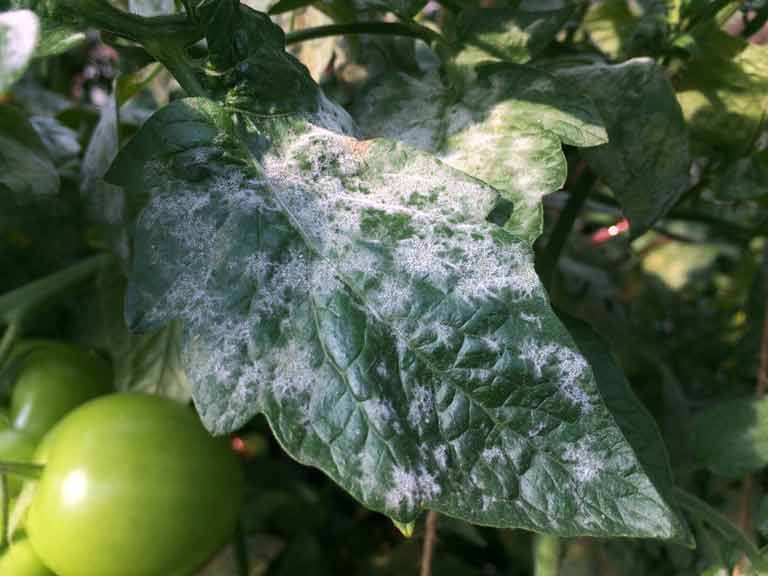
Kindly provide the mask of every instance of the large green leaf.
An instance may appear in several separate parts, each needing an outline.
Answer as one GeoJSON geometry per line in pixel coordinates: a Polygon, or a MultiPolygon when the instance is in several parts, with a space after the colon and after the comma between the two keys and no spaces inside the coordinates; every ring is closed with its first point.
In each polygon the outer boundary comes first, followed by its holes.
{"type": "Polygon", "coordinates": [[[0,291],[17,287],[21,283],[43,275],[67,263],[78,250],[79,238],[78,220],[74,210],[59,194],[60,177],[44,143],[25,115],[8,106],[0,106],[0,269],[4,271],[0,278],[0,291]]]}
{"type": "Polygon", "coordinates": [[[0,13],[0,93],[5,92],[23,73],[34,54],[40,33],[40,25],[37,16],[29,10],[17,10],[0,13]]]}
{"type": "Polygon", "coordinates": [[[285,118],[234,114],[206,99],[185,99],[157,112],[120,154],[107,177],[126,188],[135,218],[127,317],[134,328],[152,329],[178,318],[184,323],[184,357],[199,412],[209,428],[220,434],[238,427],[259,411],[265,413],[282,445],[301,462],[318,466],[369,507],[409,522],[425,507],[488,525],[519,526],[563,534],[617,534],[671,538],[682,533],[676,517],[656,490],[603,403],[592,372],[551,309],[533,268],[531,253],[514,235],[484,220],[498,198],[495,190],[403,145],[386,141],[359,141],[343,134],[349,127],[342,111],[321,100],[318,111],[285,118]]]}
{"type": "Polygon", "coordinates": [[[558,77],[592,98],[606,123],[609,144],[584,150],[583,154],[591,167],[613,190],[633,228],[633,234],[640,234],[665,214],[688,187],[690,161],[686,125],[673,91],[662,70],[651,59],[637,58],[618,65],[593,65],[561,68],[557,73],[558,77]]]}
{"type": "Polygon", "coordinates": [[[716,190],[719,198],[725,200],[755,200],[768,197],[768,150],[763,150],[744,158],[740,158],[731,162],[722,170],[716,190]]]}
{"type": "Polygon", "coordinates": [[[612,354],[610,346],[585,323],[559,313],[560,317],[591,366],[601,395],[625,437],[632,446],[644,469],[666,501],[671,504],[675,502],[674,480],[666,447],[654,418],[634,393],[622,370],[617,364],[612,354]]]}
{"type": "Polygon", "coordinates": [[[587,9],[580,27],[588,34],[590,40],[604,53],[614,59],[627,52],[637,21],[637,17],[631,10],[627,1],[621,0],[606,0],[599,2],[592,2],[587,9]]]}
{"type": "MultiPolygon", "coordinates": [[[[35,130],[26,118],[18,111],[8,106],[0,106],[0,189],[4,205],[13,204],[17,206],[29,205],[57,194],[59,185],[58,174],[45,146],[35,130]]],[[[11,214],[0,212],[0,230],[6,218],[12,218],[11,214]]]]}
{"type": "Polygon", "coordinates": [[[43,21],[40,41],[35,51],[35,57],[40,58],[53,56],[64,53],[72,49],[85,43],[87,39],[85,32],[77,28],[67,24],[63,24],[53,21],[43,21]]]}
{"type": "Polygon", "coordinates": [[[696,417],[693,438],[694,449],[699,463],[724,476],[736,477],[765,468],[768,464],[768,398],[761,399],[745,398],[721,403],[703,412],[696,417]]]}
{"type": "MultiPolygon", "coordinates": [[[[342,109],[326,100],[302,68],[280,54],[273,86],[259,92],[251,85],[253,57],[228,47],[224,38],[233,29],[227,24],[211,34],[212,60],[235,58],[237,74],[223,80],[237,109],[202,98],[180,99],[155,114],[120,153],[106,178],[124,188],[132,251],[125,311],[130,327],[149,331],[178,320],[183,328],[182,355],[198,412],[211,431],[225,434],[264,412],[279,442],[299,461],[319,467],[362,502],[402,523],[413,521],[422,509],[433,509],[477,523],[522,527],[566,535],[591,534],[678,538],[684,533],[679,521],[652,482],[603,401],[591,369],[552,310],[534,269],[531,249],[521,237],[486,220],[500,199],[496,189],[398,141],[355,139],[355,125],[342,109]],[[276,102],[281,82],[306,88],[287,103],[276,102]]],[[[268,22],[254,14],[251,22],[240,22],[239,46],[271,35],[268,22]]],[[[586,138],[582,125],[558,128],[575,140],[586,138]]],[[[540,121],[557,125],[555,112],[540,121]]]]}
{"type": "Polygon", "coordinates": [[[541,198],[564,185],[567,168],[561,145],[592,146],[606,143],[607,138],[600,117],[589,99],[559,82],[549,74],[522,65],[506,64],[491,64],[477,67],[477,78],[459,95],[457,89],[445,87],[436,73],[418,79],[402,74],[385,76],[376,81],[352,111],[366,135],[398,140],[436,155],[447,163],[498,188],[516,206],[508,228],[531,244],[542,231],[541,198]]]}
{"type": "Polygon", "coordinates": [[[714,27],[709,27],[697,37],[697,54],[685,67],[676,83],[680,102],[695,139],[718,151],[731,155],[740,155],[746,153],[758,136],[765,117],[768,112],[768,47],[751,44],[739,38],[735,38],[714,27]]]}
{"type": "Polygon", "coordinates": [[[574,12],[575,6],[567,2],[554,7],[535,2],[523,2],[514,7],[474,7],[463,10],[459,15],[456,32],[456,42],[461,48],[456,57],[457,64],[471,65],[490,60],[498,60],[517,63],[526,63],[550,44],[574,12]]]}

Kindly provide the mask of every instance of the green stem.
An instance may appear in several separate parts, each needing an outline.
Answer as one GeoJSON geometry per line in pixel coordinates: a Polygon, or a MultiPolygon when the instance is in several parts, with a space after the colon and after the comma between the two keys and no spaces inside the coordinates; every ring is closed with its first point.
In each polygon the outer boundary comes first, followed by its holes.
{"type": "Polygon", "coordinates": [[[403,36],[421,39],[428,44],[437,43],[448,43],[440,34],[426,27],[414,24],[395,22],[355,22],[344,24],[335,24],[293,31],[286,34],[286,44],[292,44],[329,36],[344,35],[357,35],[361,34],[380,35],[403,36]]]}
{"type": "Polygon", "coordinates": [[[102,0],[61,0],[55,7],[65,15],[71,15],[87,24],[109,33],[126,38],[141,44],[161,41],[186,46],[200,40],[204,34],[204,30],[186,15],[179,14],[145,17],[123,11],[102,0]]]}
{"type": "Polygon", "coordinates": [[[31,480],[36,480],[40,478],[44,469],[43,465],[27,462],[8,461],[2,460],[0,463],[0,475],[12,475],[31,480]]]}
{"type": "Polygon", "coordinates": [[[558,261],[576,219],[586,201],[588,195],[596,179],[595,175],[585,167],[572,189],[565,206],[560,215],[547,244],[539,260],[537,267],[540,276],[547,289],[551,287],[558,261]]]}
{"type": "Polygon", "coordinates": [[[198,78],[186,55],[183,47],[175,44],[166,44],[161,41],[145,42],[145,48],[155,59],[163,64],[173,76],[182,88],[189,96],[200,97],[209,97],[208,91],[203,87],[198,78]]]}
{"type": "Polygon", "coordinates": [[[559,572],[560,540],[557,536],[541,534],[534,534],[534,576],[558,576],[559,572]]]}
{"type": "Polygon", "coordinates": [[[749,559],[755,569],[762,570],[768,569],[768,564],[762,558],[755,544],[748,539],[738,527],[718,511],[694,495],[679,488],[675,488],[678,504],[699,518],[714,529],[727,540],[740,548],[749,559]]]}
{"type": "Polygon", "coordinates": [[[238,576],[249,576],[250,570],[247,543],[245,532],[241,520],[236,527],[235,536],[233,545],[234,549],[234,554],[238,576]]]}
{"type": "Polygon", "coordinates": [[[14,325],[19,326],[27,316],[31,312],[71,287],[78,284],[108,264],[112,257],[107,254],[99,254],[53,274],[32,282],[12,291],[0,296],[0,320],[8,324],[9,328],[14,325]]]}
{"type": "Polygon", "coordinates": [[[0,549],[4,549],[8,544],[8,536],[9,514],[10,498],[8,490],[8,482],[6,474],[0,474],[0,491],[2,491],[2,497],[0,513],[0,528],[2,528],[0,535],[0,549]]]}
{"type": "Polygon", "coordinates": [[[0,372],[3,369],[10,355],[19,333],[19,322],[11,322],[7,327],[0,342],[0,372]]]}

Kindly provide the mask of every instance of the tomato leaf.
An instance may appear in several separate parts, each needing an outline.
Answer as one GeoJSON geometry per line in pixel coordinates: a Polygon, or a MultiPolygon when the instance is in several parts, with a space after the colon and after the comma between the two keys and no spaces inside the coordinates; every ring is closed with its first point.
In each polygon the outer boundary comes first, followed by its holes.
{"type": "Polygon", "coordinates": [[[758,137],[765,117],[768,112],[768,47],[752,44],[742,39],[733,37],[713,26],[709,26],[696,37],[697,51],[691,61],[687,63],[677,82],[678,96],[696,143],[731,155],[746,154],[758,137]]]}
{"type": "MultiPolygon", "coordinates": [[[[0,190],[5,190],[2,200],[4,204],[12,200],[14,205],[33,204],[57,195],[59,187],[59,176],[44,143],[24,115],[9,106],[0,106],[0,190]]],[[[3,222],[12,216],[4,211],[0,211],[3,222]]],[[[7,226],[13,224],[9,219],[7,226]]]]}
{"type": "Polygon", "coordinates": [[[729,477],[737,477],[764,468],[768,463],[768,399],[744,398],[721,403],[699,414],[694,422],[693,444],[698,461],[717,474],[729,477]]]}
{"type": "Polygon", "coordinates": [[[265,412],[280,443],[299,461],[318,466],[364,503],[401,521],[410,521],[425,507],[483,524],[526,527],[565,534],[629,534],[672,538],[679,534],[679,524],[644,472],[601,399],[591,370],[549,307],[525,242],[484,220],[497,199],[495,190],[403,145],[384,141],[362,142],[343,134],[342,112],[323,102],[316,112],[290,118],[234,115],[208,100],[186,98],[156,113],[120,154],[107,177],[135,200],[134,253],[127,313],[132,326],[147,330],[181,318],[185,329],[184,356],[198,410],[209,428],[220,434],[239,427],[257,412],[265,412]]]}
{"type": "MultiPolygon", "coordinates": [[[[214,35],[214,59],[237,60],[236,74],[224,79],[231,108],[201,97],[178,100],[154,114],[120,153],[105,178],[124,189],[132,250],[125,315],[132,329],[153,330],[179,320],[183,327],[182,355],[198,411],[210,431],[221,434],[237,429],[258,413],[264,413],[281,445],[298,461],[318,467],[367,506],[406,524],[426,508],[493,527],[522,527],[565,535],[592,534],[679,538],[684,534],[677,516],[657,490],[605,404],[590,367],[550,307],[525,238],[486,220],[501,198],[494,188],[398,141],[355,139],[356,127],[344,111],[324,98],[302,67],[281,53],[270,86],[253,86],[253,73],[270,63],[232,49],[214,35]],[[287,87],[307,87],[285,103],[270,98],[287,87]]],[[[554,106],[540,121],[575,143],[590,137],[582,126],[562,122],[554,106]]],[[[266,19],[240,23],[239,47],[272,35],[266,19]]]]}
{"type": "Polygon", "coordinates": [[[551,75],[526,66],[511,64],[488,64],[477,68],[477,79],[462,93],[456,95],[456,88],[445,87],[436,73],[417,78],[402,74],[385,76],[375,81],[352,111],[360,122],[365,135],[398,140],[436,155],[444,162],[494,186],[516,206],[508,228],[530,244],[540,235],[542,224],[541,201],[543,196],[560,188],[565,182],[567,166],[561,145],[592,146],[603,144],[608,140],[601,119],[590,99],[563,85],[551,75]]]}
{"type": "Polygon", "coordinates": [[[33,56],[40,34],[40,25],[37,16],[29,10],[18,10],[0,13],[0,93],[5,92],[24,72],[33,56]]]}
{"type": "MultiPolygon", "coordinates": [[[[652,415],[634,393],[623,372],[614,359],[609,344],[595,333],[588,324],[560,313],[559,316],[591,366],[601,395],[625,437],[632,446],[645,471],[653,481],[662,496],[671,508],[675,508],[675,484],[667,450],[657,425],[652,415]]],[[[687,532],[685,540],[688,545],[693,545],[692,536],[687,532]]],[[[681,525],[687,527],[685,522],[681,519],[681,525]]]]}
{"type": "Polygon", "coordinates": [[[609,141],[606,145],[584,150],[583,154],[592,168],[613,190],[631,224],[633,235],[639,235],[660,218],[671,208],[688,186],[690,160],[686,125],[672,89],[662,70],[651,59],[637,58],[615,66],[603,64],[563,68],[557,72],[558,78],[591,97],[606,123],[609,141]]]}
{"type": "Polygon", "coordinates": [[[518,7],[469,7],[461,12],[457,24],[457,44],[463,48],[456,56],[456,62],[462,65],[471,65],[490,60],[498,60],[517,63],[526,63],[549,45],[574,12],[575,5],[567,4],[553,8],[536,2],[524,2],[518,7]]]}
{"type": "Polygon", "coordinates": [[[85,32],[72,26],[52,21],[43,21],[40,41],[37,46],[34,57],[43,58],[62,54],[72,49],[85,43],[87,39],[85,32]]]}

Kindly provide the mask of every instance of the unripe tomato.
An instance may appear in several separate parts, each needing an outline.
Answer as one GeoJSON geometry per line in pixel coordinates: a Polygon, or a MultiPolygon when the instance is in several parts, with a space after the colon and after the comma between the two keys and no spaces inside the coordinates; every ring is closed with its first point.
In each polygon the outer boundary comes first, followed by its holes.
{"type": "Polygon", "coordinates": [[[110,392],[112,388],[112,370],[110,362],[92,350],[61,342],[41,342],[26,351],[11,396],[10,418],[13,426],[39,439],[67,413],[85,401],[110,392]]]}
{"type": "Polygon", "coordinates": [[[56,576],[42,562],[36,554],[28,540],[24,539],[13,543],[0,559],[0,575],[5,576],[56,576]]]}
{"type": "MultiPolygon", "coordinates": [[[[7,427],[7,425],[0,425],[0,460],[22,462],[27,462],[32,460],[36,450],[36,440],[22,431],[7,427]]],[[[9,492],[12,497],[18,495],[21,490],[23,483],[22,479],[13,475],[7,475],[7,483],[9,492]]]]}
{"type": "Polygon", "coordinates": [[[26,528],[35,551],[59,576],[177,576],[190,574],[227,541],[234,529],[243,498],[243,480],[239,461],[225,440],[212,438],[202,426],[196,414],[185,406],[161,397],[136,394],[116,394],[90,401],[69,414],[51,432],[43,445],[45,466],[28,513],[26,528]]]}

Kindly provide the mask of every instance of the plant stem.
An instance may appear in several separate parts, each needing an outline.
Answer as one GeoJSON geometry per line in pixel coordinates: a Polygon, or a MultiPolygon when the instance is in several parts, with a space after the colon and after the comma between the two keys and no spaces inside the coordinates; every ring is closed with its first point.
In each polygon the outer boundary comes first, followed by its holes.
{"type": "Polygon", "coordinates": [[[286,34],[286,44],[292,44],[324,37],[340,35],[357,35],[362,34],[403,36],[421,39],[428,44],[437,43],[447,44],[446,40],[438,33],[426,27],[415,24],[396,22],[356,22],[344,24],[335,24],[293,31],[286,34]]]}
{"type": "Polygon", "coordinates": [[[19,333],[19,326],[18,322],[11,322],[6,328],[2,338],[0,341],[0,371],[2,370],[12,350],[19,333]]]}
{"type": "Polygon", "coordinates": [[[194,70],[191,66],[182,46],[171,44],[165,44],[161,42],[148,42],[144,45],[147,50],[155,59],[163,64],[173,76],[182,88],[189,96],[198,97],[209,97],[208,91],[203,86],[195,74],[194,70]]]}
{"type": "Polygon", "coordinates": [[[534,539],[534,576],[558,576],[559,571],[560,539],[555,536],[543,534],[535,534],[534,539]]]}
{"type": "Polygon", "coordinates": [[[4,549],[8,544],[9,505],[8,480],[6,474],[0,474],[0,491],[2,491],[2,497],[0,513],[0,528],[2,528],[0,535],[0,549],[4,549]]]}
{"type": "Polygon", "coordinates": [[[595,175],[583,164],[580,164],[576,171],[576,181],[565,205],[551,234],[546,247],[540,257],[537,267],[540,276],[546,288],[550,288],[553,280],[558,261],[576,219],[583,206],[596,179],[595,175]]]}
{"type": "Polygon", "coordinates": [[[438,516],[435,511],[428,511],[426,518],[424,542],[422,548],[420,571],[420,576],[432,576],[432,565],[437,532],[437,522],[438,516]]]}
{"type": "Polygon", "coordinates": [[[233,545],[233,550],[238,576],[249,576],[250,572],[248,550],[246,537],[242,522],[239,521],[236,527],[235,535],[233,545]]]}
{"type": "MultiPolygon", "coordinates": [[[[768,287],[768,250],[768,245],[765,246],[763,260],[760,272],[763,276],[764,296],[763,294],[764,309],[759,357],[755,393],[758,400],[765,395],[768,385],[768,287]]],[[[754,481],[753,473],[747,473],[743,479],[739,504],[739,527],[748,535],[752,536],[752,500],[754,481]]],[[[743,576],[743,559],[734,567],[733,576],[743,576]]]]}
{"type": "Polygon", "coordinates": [[[80,21],[104,31],[120,36],[141,44],[149,42],[162,42],[167,44],[171,43],[184,46],[189,45],[201,39],[204,34],[203,29],[186,15],[177,14],[145,17],[120,10],[104,0],[62,0],[57,3],[56,9],[64,15],[73,16],[80,21]]]}
{"type": "Polygon", "coordinates": [[[89,258],[60,271],[20,287],[12,291],[0,296],[0,319],[10,326],[20,326],[28,314],[67,289],[78,284],[108,264],[112,257],[107,254],[100,254],[89,258]]]}
{"type": "Polygon", "coordinates": [[[32,480],[36,480],[39,479],[44,469],[43,465],[27,462],[8,461],[2,460],[0,463],[0,475],[13,475],[32,480]]]}

